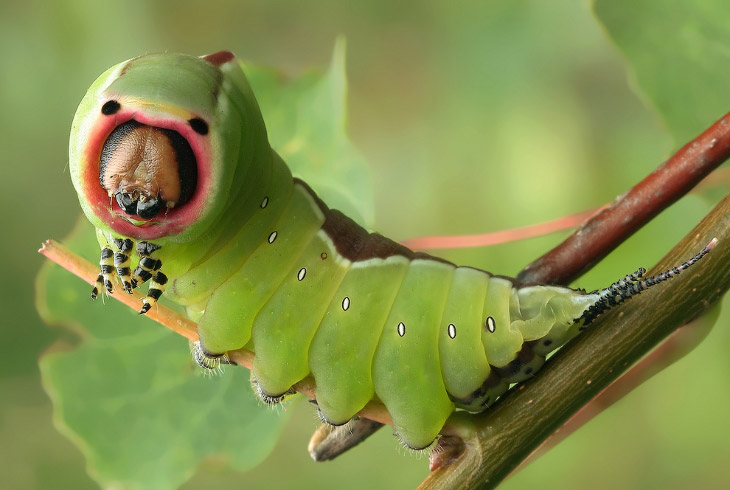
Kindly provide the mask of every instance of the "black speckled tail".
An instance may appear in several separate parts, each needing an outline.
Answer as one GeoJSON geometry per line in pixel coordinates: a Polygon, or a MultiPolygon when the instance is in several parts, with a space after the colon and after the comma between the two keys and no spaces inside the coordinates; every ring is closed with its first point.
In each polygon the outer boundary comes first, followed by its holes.
{"type": "Polygon", "coordinates": [[[677,275],[682,271],[688,268],[705,256],[717,243],[717,239],[713,239],[704,249],[686,262],[678,266],[656,275],[643,279],[642,278],[647,269],[642,268],[614,283],[607,288],[591,293],[599,295],[599,299],[584,312],[577,322],[582,321],[581,330],[585,328],[601,314],[635,295],[654,285],[667,280],[677,275]]]}

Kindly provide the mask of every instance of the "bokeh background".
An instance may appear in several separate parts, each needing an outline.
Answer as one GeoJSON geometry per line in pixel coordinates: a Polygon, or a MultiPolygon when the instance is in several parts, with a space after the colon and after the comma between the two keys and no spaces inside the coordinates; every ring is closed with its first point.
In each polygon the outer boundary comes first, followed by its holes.
{"type": "MultiPolygon", "coordinates": [[[[642,87],[585,0],[441,2],[343,1],[147,1],[105,2],[86,0],[55,2],[5,0],[0,6],[0,69],[1,141],[0,217],[6,231],[0,244],[2,275],[0,294],[3,310],[0,382],[0,488],[99,488],[87,474],[81,451],[54,429],[51,403],[42,389],[37,361],[42,352],[60,338],[73,342],[66,332],[44,326],[34,308],[34,277],[43,260],[35,251],[45,238],[63,238],[80,214],[67,169],[67,137],[75,107],[92,80],[110,65],[145,52],[174,51],[202,54],[228,48],[251,63],[276,67],[291,76],[328,65],[336,36],[346,36],[350,137],[371,164],[376,210],[374,228],[398,240],[426,234],[477,233],[533,224],[602,205],[638,181],[682,143],[642,91],[642,87]]],[[[730,376],[728,316],[723,314],[706,341],[686,357],[635,391],[504,485],[507,489],[541,484],[551,488],[724,488],[728,479],[730,376]]],[[[261,466],[242,476],[214,462],[204,463],[185,489],[228,486],[251,488],[412,488],[427,475],[427,457],[403,450],[385,429],[333,463],[311,462],[305,450],[309,435],[318,425],[312,408],[301,401],[287,408],[293,413],[272,455],[261,466]]],[[[641,265],[652,265],[708,211],[720,194],[716,189],[690,195],[654,221],[578,282],[587,289],[599,288],[641,265]]],[[[559,234],[483,249],[442,252],[451,260],[510,275],[566,236],[559,234]]],[[[687,2],[683,8],[645,0],[629,3],[649,19],[694,22],[682,9],[696,9],[719,23],[730,11],[718,1],[687,2]]],[[[724,29],[652,32],[658,46],[689,32],[708,37],[720,54],[730,52],[730,42],[724,29]]],[[[720,94],[691,121],[700,130],[728,110],[727,95],[720,94]]],[[[691,97],[664,100],[669,107],[685,108],[694,103],[691,97]]],[[[627,25],[622,38],[640,37],[641,26],[627,25]]],[[[707,65],[707,73],[676,73],[677,77],[703,76],[721,67],[707,65]]]]}

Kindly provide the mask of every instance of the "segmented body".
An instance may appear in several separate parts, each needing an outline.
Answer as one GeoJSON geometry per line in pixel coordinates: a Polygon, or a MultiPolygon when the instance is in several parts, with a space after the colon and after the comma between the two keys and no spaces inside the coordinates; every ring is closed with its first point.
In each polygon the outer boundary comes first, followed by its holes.
{"type": "MultiPolygon", "coordinates": [[[[250,249],[238,249],[228,277],[220,277],[205,305],[198,326],[201,344],[206,353],[217,354],[246,346],[256,353],[252,375],[265,399],[276,399],[311,372],[316,382],[318,407],[323,418],[332,424],[344,424],[376,396],[384,403],[393,417],[398,433],[410,447],[419,448],[430,444],[456,406],[481,412],[513,383],[524,380],[540,368],[546,354],[564,343],[574,333],[568,328],[593,299],[565,288],[536,287],[517,290],[511,281],[472,268],[460,267],[422,253],[415,253],[381,235],[369,233],[337,211],[328,209],[303,182],[295,181],[288,186],[276,185],[276,193],[263,195],[257,214],[268,219],[250,249]],[[565,301],[565,294],[576,298],[580,306],[565,301]],[[520,300],[529,303],[527,309],[520,309],[520,300]],[[276,201],[283,201],[277,213],[276,201]]],[[[172,281],[168,293],[185,303],[184,294],[195,289],[194,273],[172,281]]],[[[251,234],[244,226],[240,233],[251,234]]]]}
{"type": "Polygon", "coordinates": [[[333,424],[345,423],[374,398],[383,402],[393,418],[397,434],[413,449],[430,445],[455,407],[477,412],[484,410],[511,385],[537,373],[548,353],[566,343],[602,311],[661,279],[640,280],[641,272],[594,294],[551,285],[520,287],[513,280],[412,251],[380,235],[370,233],[339,212],[328,208],[305,183],[293,178],[285,164],[270,147],[259,109],[236,59],[226,52],[199,58],[180,55],[154,55],[131,60],[109,70],[94,83],[79,107],[71,136],[71,172],[84,212],[96,226],[101,249],[101,273],[91,297],[111,288],[114,269],[127,292],[152,279],[142,314],[163,294],[186,307],[190,316],[198,322],[200,342],[194,358],[203,367],[213,366],[217,357],[243,346],[255,352],[253,375],[257,392],[266,402],[280,401],[296,382],[311,374],[317,385],[317,405],[323,419],[333,424]]]}

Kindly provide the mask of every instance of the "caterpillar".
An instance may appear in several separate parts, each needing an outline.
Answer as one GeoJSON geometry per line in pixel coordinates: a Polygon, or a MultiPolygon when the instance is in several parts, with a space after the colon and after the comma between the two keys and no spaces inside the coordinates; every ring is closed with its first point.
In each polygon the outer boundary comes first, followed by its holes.
{"type": "Polygon", "coordinates": [[[396,433],[409,448],[420,449],[431,445],[454,409],[482,413],[512,385],[535,375],[548,355],[586,328],[603,312],[651,286],[672,277],[702,258],[711,245],[682,265],[647,279],[642,268],[602,290],[592,292],[548,285],[521,285],[515,280],[411,250],[379,234],[369,232],[335,209],[330,209],[305,182],[295,178],[269,143],[262,115],[237,58],[228,51],[198,57],[176,54],[145,55],[107,69],[91,86],[75,113],[70,139],[70,173],[84,213],[94,226],[101,249],[99,275],[90,296],[112,291],[117,281],[127,293],[150,281],[140,312],[150,311],[162,294],[186,308],[187,314],[198,323],[199,340],[193,345],[193,360],[209,370],[227,361],[226,352],[246,347],[255,353],[251,381],[258,396],[267,403],[277,403],[293,392],[290,387],[310,374],[316,382],[316,408],[322,420],[333,425],[345,424],[371,400],[381,400],[392,417],[396,433]]]}

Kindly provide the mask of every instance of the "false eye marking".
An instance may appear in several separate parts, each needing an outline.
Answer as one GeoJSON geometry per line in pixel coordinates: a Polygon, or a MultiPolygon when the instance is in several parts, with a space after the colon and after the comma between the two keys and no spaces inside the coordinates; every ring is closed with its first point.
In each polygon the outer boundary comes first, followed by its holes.
{"type": "Polygon", "coordinates": [[[456,336],[456,328],[454,324],[452,323],[450,323],[447,328],[447,332],[449,337],[453,340],[456,336]]]}
{"type": "Polygon", "coordinates": [[[406,332],[406,327],[404,323],[403,322],[399,322],[397,328],[397,332],[400,337],[404,337],[404,336],[406,332]]]}
{"type": "Polygon", "coordinates": [[[486,321],[486,326],[487,330],[491,333],[494,333],[496,329],[496,325],[495,321],[493,317],[489,316],[486,321]]]}
{"type": "Polygon", "coordinates": [[[110,100],[102,105],[101,111],[103,115],[112,115],[119,111],[121,106],[116,100],[110,100]]]}
{"type": "Polygon", "coordinates": [[[263,200],[260,205],[261,209],[262,209],[266,208],[269,202],[269,200],[268,196],[265,196],[263,200]]]}
{"type": "Polygon", "coordinates": [[[203,119],[195,117],[189,120],[188,122],[192,129],[197,133],[201,135],[207,135],[209,131],[208,125],[203,119]]]}
{"type": "Polygon", "coordinates": [[[347,311],[349,309],[350,305],[350,299],[349,297],[345,297],[342,302],[342,307],[343,311],[347,311]]]}
{"type": "Polygon", "coordinates": [[[277,231],[273,231],[269,236],[268,238],[268,242],[269,244],[273,244],[277,237],[278,233],[277,231]]]}
{"type": "Polygon", "coordinates": [[[306,267],[305,269],[304,267],[299,270],[297,277],[298,280],[301,281],[305,278],[306,274],[306,267]]]}

